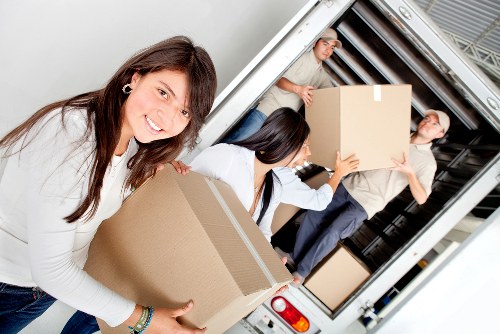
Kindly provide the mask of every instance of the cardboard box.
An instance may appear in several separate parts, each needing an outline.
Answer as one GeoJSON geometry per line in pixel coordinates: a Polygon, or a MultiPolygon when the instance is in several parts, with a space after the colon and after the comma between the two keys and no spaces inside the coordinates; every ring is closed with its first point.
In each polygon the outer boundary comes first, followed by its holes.
{"type": "Polygon", "coordinates": [[[310,160],[316,164],[333,169],[335,165],[336,151],[340,151],[342,160],[355,153],[360,160],[359,171],[390,167],[394,166],[390,158],[402,160],[404,152],[408,154],[411,116],[411,85],[356,85],[314,90],[313,105],[306,107],[306,119],[311,128],[311,134],[310,138],[312,155],[310,160]]]}
{"type": "Polygon", "coordinates": [[[340,243],[334,252],[322,261],[305,281],[304,286],[308,289],[330,309],[333,311],[345,301],[370,275],[369,269],[344,246],[340,243]]]}
{"type": "MultiPolygon", "coordinates": [[[[132,194],[115,215],[103,223],[92,242],[85,270],[92,276],[113,290],[143,305],[151,305],[158,307],[176,308],[193,299],[195,305],[192,311],[179,320],[184,324],[199,328],[208,327],[207,333],[222,333],[258,306],[282,286],[290,282],[291,276],[229,186],[221,182],[207,178],[193,172],[185,176],[178,174],[168,166],[132,194]]],[[[111,328],[99,319],[101,333],[128,333],[126,326],[111,328]]]]}
{"type": "MultiPolygon", "coordinates": [[[[277,208],[274,214],[272,222],[271,228],[273,235],[283,227],[301,208],[297,207],[293,205],[284,203],[280,203],[277,208]]],[[[327,182],[329,177],[328,172],[324,171],[312,177],[304,182],[314,189],[317,189],[323,185],[327,182]]]]}

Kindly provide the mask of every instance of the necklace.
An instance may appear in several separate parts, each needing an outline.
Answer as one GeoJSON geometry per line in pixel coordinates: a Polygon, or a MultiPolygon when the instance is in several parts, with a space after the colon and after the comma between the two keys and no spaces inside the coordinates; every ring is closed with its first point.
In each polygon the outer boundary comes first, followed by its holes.
{"type": "Polygon", "coordinates": [[[263,183],[262,183],[258,186],[254,187],[254,197],[251,208],[250,207],[249,213],[253,216],[254,213],[256,209],[258,201],[259,201],[260,195],[263,187],[263,183]]]}
{"type": "MultiPolygon", "coordinates": [[[[255,186],[254,187],[254,192],[257,193],[259,192],[262,187],[264,182],[264,178],[260,179],[262,180],[259,180],[257,185],[255,186]]],[[[256,175],[254,175],[254,180],[257,180],[256,175]]]]}

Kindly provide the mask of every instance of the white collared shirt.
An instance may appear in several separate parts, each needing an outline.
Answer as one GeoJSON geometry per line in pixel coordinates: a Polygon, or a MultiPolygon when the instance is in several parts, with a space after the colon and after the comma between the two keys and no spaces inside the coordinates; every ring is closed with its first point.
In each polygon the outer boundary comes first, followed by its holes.
{"type": "MultiPolygon", "coordinates": [[[[191,163],[192,170],[201,174],[227,183],[233,190],[247,211],[251,209],[254,199],[254,164],[255,152],[239,146],[228,144],[217,144],[202,151],[191,163]]],[[[291,168],[282,167],[273,169],[278,178],[273,185],[273,194],[268,208],[259,225],[260,229],[269,242],[272,235],[271,228],[272,218],[277,207],[281,202],[294,205],[305,209],[322,210],[330,203],[333,195],[332,188],[327,184],[321,186],[318,190],[312,189],[295,175],[291,168]]],[[[255,222],[260,215],[262,204],[262,195],[252,217],[255,222]]]]}

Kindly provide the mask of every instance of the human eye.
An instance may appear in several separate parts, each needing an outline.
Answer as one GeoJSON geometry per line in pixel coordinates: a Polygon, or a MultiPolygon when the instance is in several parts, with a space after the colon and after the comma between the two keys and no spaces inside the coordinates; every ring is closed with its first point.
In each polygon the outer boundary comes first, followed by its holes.
{"type": "Polygon", "coordinates": [[[181,113],[184,117],[189,118],[191,117],[190,112],[186,110],[183,109],[179,111],[181,112],[181,113]]]}
{"type": "Polygon", "coordinates": [[[158,89],[159,94],[166,99],[169,99],[170,95],[168,92],[162,89],[158,89]]]}

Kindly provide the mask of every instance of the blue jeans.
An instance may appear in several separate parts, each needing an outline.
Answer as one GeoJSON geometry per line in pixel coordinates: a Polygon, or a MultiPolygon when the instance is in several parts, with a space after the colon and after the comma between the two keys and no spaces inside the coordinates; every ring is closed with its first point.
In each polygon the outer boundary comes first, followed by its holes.
{"type": "Polygon", "coordinates": [[[294,249],[291,255],[292,258],[297,265],[297,272],[304,278],[308,276],[316,265],[326,256],[333,251],[339,240],[349,237],[355,232],[367,217],[367,213],[362,207],[348,192],[342,184],[339,185],[330,203],[324,211],[317,211],[311,210],[307,211],[298,231],[294,249]]]}
{"type": "Polygon", "coordinates": [[[100,330],[95,317],[86,313],[77,310],[69,320],[66,324],[61,333],[62,334],[91,334],[96,332],[100,330]]]}
{"type": "Polygon", "coordinates": [[[42,314],[57,300],[39,288],[34,288],[20,287],[4,283],[0,283],[0,332],[3,334],[17,333],[42,314]]]}
{"type": "Polygon", "coordinates": [[[230,131],[220,142],[230,144],[247,138],[259,130],[263,124],[267,116],[255,107],[250,110],[230,131]]]}

